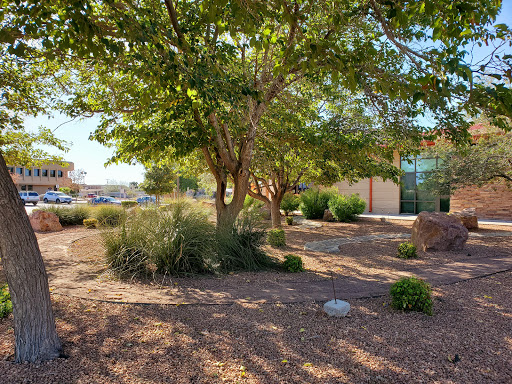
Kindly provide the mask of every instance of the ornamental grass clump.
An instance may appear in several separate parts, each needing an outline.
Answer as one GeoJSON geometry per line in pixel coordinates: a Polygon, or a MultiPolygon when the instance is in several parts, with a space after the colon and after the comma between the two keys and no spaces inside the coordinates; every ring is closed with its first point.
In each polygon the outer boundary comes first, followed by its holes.
{"type": "Polygon", "coordinates": [[[126,209],[134,207],[139,205],[138,204],[137,201],[121,201],[121,206],[126,209]]]}
{"type": "Polygon", "coordinates": [[[324,212],[328,207],[328,203],[331,198],[337,194],[334,189],[319,190],[318,188],[313,188],[307,190],[300,195],[300,205],[299,207],[303,214],[306,219],[319,219],[323,218],[324,212]]]}
{"type": "Polygon", "coordinates": [[[360,198],[358,194],[353,194],[349,196],[340,194],[332,196],[328,202],[328,207],[331,212],[333,216],[337,221],[344,222],[349,222],[357,220],[357,216],[363,213],[366,207],[366,202],[364,199],[360,198]]]}
{"type": "Polygon", "coordinates": [[[50,206],[39,209],[46,212],[54,213],[59,219],[60,224],[63,226],[78,225],[82,225],[84,219],[88,219],[91,215],[91,211],[89,207],[80,205],[75,205],[70,207],[50,206]]]}
{"type": "Polygon", "coordinates": [[[127,217],[126,211],[122,208],[118,206],[106,205],[94,207],[92,211],[92,216],[98,220],[99,226],[112,227],[119,226],[124,223],[127,217]]]}
{"type": "Polygon", "coordinates": [[[300,272],[304,271],[303,264],[301,257],[296,255],[290,254],[285,256],[285,259],[282,265],[284,269],[288,270],[286,271],[297,273],[295,272],[300,272]]]}
{"type": "Polygon", "coordinates": [[[278,228],[276,229],[272,229],[268,231],[267,240],[267,241],[271,246],[276,247],[281,247],[286,245],[285,233],[283,229],[278,228]]]}
{"type": "Polygon", "coordinates": [[[216,261],[215,228],[213,223],[209,222],[207,212],[184,201],[174,204],[164,211],[157,209],[148,209],[139,211],[129,217],[121,227],[106,231],[103,235],[103,240],[107,253],[107,262],[112,270],[123,276],[142,276],[152,274],[156,272],[163,274],[177,275],[206,273],[211,272],[216,261]]]}
{"type": "Polygon", "coordinates": [[[418,257],[417,252],[415,245],[409,242],[405,242],[398,245],[397,253],[397,257],[405,259],[414,258],[418,257]]]}
{"type": "Polygon", "coordinates": [[[408,278],[403,278],[393,284],[390,290],[392,301],[391,306],[396,309],[407,311],[415,311],[422,312],[430,316],[432,315],[432,307],[431,288],[429,284],[422,280],[414,277],[410,277],[408,278]]]}

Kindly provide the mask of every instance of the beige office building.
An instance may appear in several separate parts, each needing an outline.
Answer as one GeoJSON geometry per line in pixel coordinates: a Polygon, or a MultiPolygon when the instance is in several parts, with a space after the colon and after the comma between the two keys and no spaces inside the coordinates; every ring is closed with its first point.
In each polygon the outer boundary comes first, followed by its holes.
{"type": "Polygon", "coordinates": [[[74,164],[70,162],[65,162],[69,165],[66,168],[56,164],[49,164],[36,167],[8,166],[9,172],[14,175],[13,178],[18,191],[34,191],[40,194],[45,193],[48,189],[57,190],[62,187],[71,185],[71,180],[68,175],[69,172],[74,170],[74,164]]]}

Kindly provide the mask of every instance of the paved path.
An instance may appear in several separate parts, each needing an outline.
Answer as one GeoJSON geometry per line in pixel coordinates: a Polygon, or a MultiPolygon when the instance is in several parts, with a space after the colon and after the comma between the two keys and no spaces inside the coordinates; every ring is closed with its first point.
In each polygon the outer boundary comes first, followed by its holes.
{"type": "MultiPolygon", "coordinates": [[[[75,241],[91,234],[80,230],[79,232],[62,232],[40,238],[39,243],[49,276],[50,288],[54,294],[61,294],[90,299],[119,302],[165,304],[230,304],[236,302],[284,302],[326,301],[332,299],[332,284],[330,279],[309,282],[277,281],[270,282],[256,292],[252,282],[242,283],[238,280],[227,277],[217,278],[192,279],[191,285],[167,286],[161,287],[156,284],[150,287],[139,284],[130,284],[126,282],[98,279],[98,274],[90,264],[72,260],[69,254],[69,247],[75,241]],[[191,286],[198,281],[204,283],[201,288],[191,286]]],[[[415,268],[402,271],[383,271],[369,275],[363,275],[356,277],[339,277],[334,281],[338,297],[344,299],[364,298],[386,295],[391,284],[401,277],[414,275],[424,279],[435,286],[447,284],[492,274],[512,269],[512,256],[475,258],[469,260],[428,267],[415,268]]],[[[384,238],[372,235],[363,237],[367,239],[384,238]]]]}
{"type": "MultiPolygon", "coordinates": [[[[362,243],[382,239],[407,239],[411,237],[411,234],[407,233],[394,233],[388,234],[368,235],[349,238],[346,237],[342,238],[337,238],[321,241],[306,243],[304,247],[305,250],[328,253],[339,253],[339,246],[351,243],[362,243]]],[[[494,232],[482,233],[470,232],[469,237],[503,237],[512,236],[512,232],[500,231],[502,232],[494,232]]]]}

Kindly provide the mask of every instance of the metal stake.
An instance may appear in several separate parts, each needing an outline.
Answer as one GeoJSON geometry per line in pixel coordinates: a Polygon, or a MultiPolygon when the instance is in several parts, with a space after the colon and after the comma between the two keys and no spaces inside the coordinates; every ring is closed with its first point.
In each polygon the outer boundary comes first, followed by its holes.
{"type": "Polygon", "coordinates": [[[332,284],[334,296],[335,304],[337,304],[336,293],[334,284],[334,280],[332,271],[330,271],[332,284]]]}

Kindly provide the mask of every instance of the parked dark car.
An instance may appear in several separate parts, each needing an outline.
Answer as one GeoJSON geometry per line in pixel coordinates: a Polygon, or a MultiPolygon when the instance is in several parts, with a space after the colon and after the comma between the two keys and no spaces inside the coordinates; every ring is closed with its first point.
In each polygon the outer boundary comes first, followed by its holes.
{"type": "Polygon", "coordinates": [[[101,197],[96,197],[89,200],[89,204],[95,204],[93,205],[100,204],[106,204],[121,205],[121,201],[118,200],[112,197],[99,196],[101,197]]]}
{"type": "Polygon", "coordinates": [[[143,196],[136,199],[137,203],[142,204],[156,203],[156,198],[153,196],[143,196]]]}

